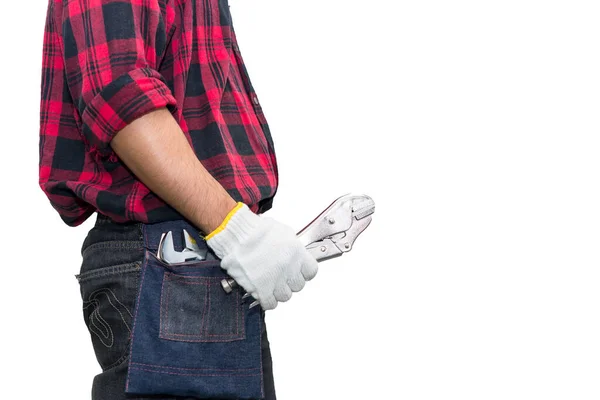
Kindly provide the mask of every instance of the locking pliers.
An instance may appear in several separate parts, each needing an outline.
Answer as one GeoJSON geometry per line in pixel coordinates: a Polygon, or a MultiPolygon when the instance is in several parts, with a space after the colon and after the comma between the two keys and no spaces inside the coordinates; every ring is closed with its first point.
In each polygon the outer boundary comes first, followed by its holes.
{"type": "MultiPolygon", "coordinates": [[[[357,238],[370,224],[375,208],[374,200],[366,195],[357,195],[347,194],[336,199],[312,221],[297,233],[297,237],[314,257],[319,262],[338,257],[352,249],[353,244],[357,238]]],[[[229,293],[237,284],[231,277],[221,281],[224,290],[229,293]]],[[[256,300],[251,307],[257,304],[256,300]]],[[[243,296],[248,297],[249,293],[243,296]]]]}

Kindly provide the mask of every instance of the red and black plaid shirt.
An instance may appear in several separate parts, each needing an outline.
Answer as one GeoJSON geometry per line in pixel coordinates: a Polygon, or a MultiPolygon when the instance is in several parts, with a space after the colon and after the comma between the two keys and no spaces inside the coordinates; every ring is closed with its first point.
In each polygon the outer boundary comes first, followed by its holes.
{"type": "Polygon", "coordinates": [[[167,107],[179,124],[202,164],[224,187],[235,200],[247,203],[255,213],[270,209],[278,184],[277,164],[270,131],[242,59],[233,27],[228,0],[49,0],[45,27],[41,87],[39,184],[62,219],[69,227],[81,224],[96,210],[120,222],[135,221],[150,223],[182,218],[178,212],[159,198],[137,179],[112,150],[110,143],[115,134],[133,120],[155,109],[167,107]]]}

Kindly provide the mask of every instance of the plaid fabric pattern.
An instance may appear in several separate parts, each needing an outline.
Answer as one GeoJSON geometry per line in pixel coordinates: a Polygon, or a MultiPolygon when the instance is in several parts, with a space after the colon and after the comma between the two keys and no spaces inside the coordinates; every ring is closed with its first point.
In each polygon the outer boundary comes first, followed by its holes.
{"type": "Polygon", "coordinates": [[[118,131],[137,118],[155,109],[166,107],[177,121],[202,164],[224,187],[235,200],[245,202],[255,212],[263,212],[271,208],[278,183],[277,165],[273,143],[267,122],[249,77],[237,43],[227,0],[49,0],[44,32],[40,108],[39,185],[67,225],[78,226],[96,210],[119,222],[134,221],[150,223],[183,218],[178,212],[159,198],[134,176],[111,148],[110,142],[118,131]]]}

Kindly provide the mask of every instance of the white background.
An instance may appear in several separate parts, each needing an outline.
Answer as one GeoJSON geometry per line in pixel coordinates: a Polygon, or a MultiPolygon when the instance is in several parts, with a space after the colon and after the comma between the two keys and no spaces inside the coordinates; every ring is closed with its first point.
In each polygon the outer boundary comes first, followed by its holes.
{"type": "MultiPolygon", "coordinates": [[[[280,168],[281,185],[270,215],[300,229],[336,197],[348,192],[369,194],[377,204],[372,224],[357,241],[351,253],[322,264],[318,276],[290,300],[266,314],[279,400],[382,399],[600,399],[600,332],[599,211],[600,3],[592,1],[478,1],[230,0],[241,51],[274,137],[280,168]]],[[[37,185],[40,77],[45,0],[3,3],[1,30],[2,216],[1,360],[3,398],[88,399],[93,376],[100,372],[83,319],[76,275],[81,263],[80,247],[96,216],[74,229],[64,225],[37,185]]]]}

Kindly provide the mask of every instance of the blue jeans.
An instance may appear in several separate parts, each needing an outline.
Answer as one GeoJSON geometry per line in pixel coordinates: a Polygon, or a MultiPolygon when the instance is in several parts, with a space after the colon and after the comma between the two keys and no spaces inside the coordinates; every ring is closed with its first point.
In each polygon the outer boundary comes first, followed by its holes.
{"type": "Polygon", "coordinates": [[[207,260],[191,263],[183,268],[173,269],[154,257],[161,232],[172,230],[176,249],[181,250],[180,234],[182,226],[194,237],[200,247],[206,246],[197,229],[184,220],[147,224],[137,222],[117,223],[99,213],[95,225],[89,232],[81,248],[83,260],[78,278],[83,302],[83,315],[90,334],[93,347],[102,372],[95,377],[92,386],[92,400],[123,400],[127,399],[182,400],[201,398],[233,399],[232,393],[255,393],[257,389],[246,389],[256,383],[261,386],[256,397],[239,396],[245,398],[276,400],[270,351],[265,322],[265,312],[258,306],[247,312],[248,303],[240,304],[240,293],[225,294],[218,283],[225,275],[216,256],[209,250],[207,260]],[[205,396],[200,393],[218,393],[223,395],[205,396]],[[171,392],[170,388],[177,388],[178,392],[171,392]],[[255,348],[258,352],[251,358],[255,348]]]}

